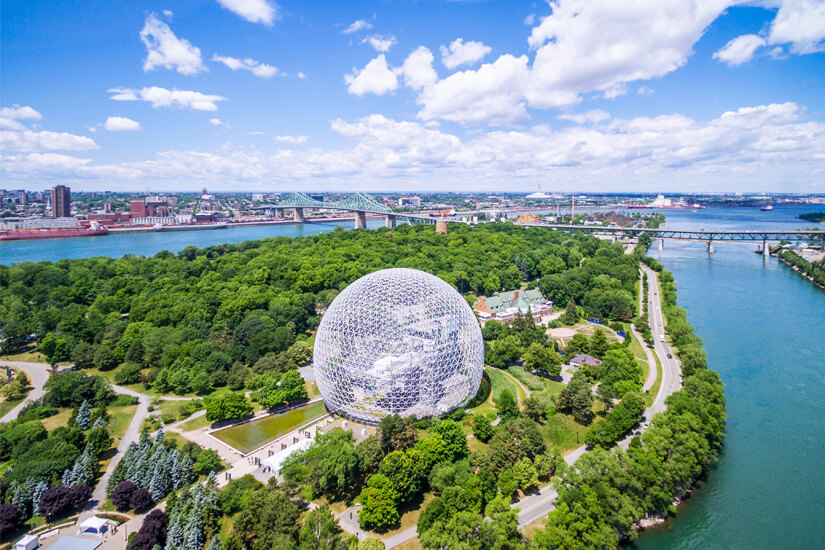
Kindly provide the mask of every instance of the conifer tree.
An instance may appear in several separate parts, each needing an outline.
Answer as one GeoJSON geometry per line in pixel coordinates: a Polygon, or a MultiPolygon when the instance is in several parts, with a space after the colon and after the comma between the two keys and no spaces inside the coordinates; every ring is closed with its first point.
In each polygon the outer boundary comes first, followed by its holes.
{"type": "Polygon", "coordinates": [[[80,406],[75,420],[77,427],[82,430],[88,430],[91,426],[91,411],[90,407],[89,402],[84,400],[80,406]]]}
{"type": "Polygon", "coordinates": [[[184,533],[183,528],[180,522],[177,518],[171,518],[170,525],[167,535],[165,550],[175,550],[184,548],[183,544],[184,542],[184,533]]]}
{"type": "Polygon", "coordinates": [[[94,422],[92,426],[94,428],[102,426],[104,427],[108,426],[107,422],[105,421],[103,417],[98,416],[96,420],[94,422]]]}
{"type": "Polygon", "coordinates": [[[160,464],[154,470],[154,472],[148,488],[154,501],[157,502],[161,501],[165,497],[166,492],[161,472],[160,464]]]}
{"type": "Polygon", "coordinates": [[[203,517],[200,507],[194,506],[186,518],[186,525],[184,529],[184,547],[188,550],[202,550],[204,545],[203,522],[203,517]]]}
{"type": "Polygon", "coordinates": [[[48,484],[44,481],[39,481],[34,487],[32,493],[32,509],[33,513],[37,513],[40,501],[43,495],[48,489],[48,484]]]}

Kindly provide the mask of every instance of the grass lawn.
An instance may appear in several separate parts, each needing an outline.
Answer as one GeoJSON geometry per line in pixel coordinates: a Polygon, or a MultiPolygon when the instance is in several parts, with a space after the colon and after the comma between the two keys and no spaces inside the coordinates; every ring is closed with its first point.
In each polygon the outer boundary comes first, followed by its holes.
{"type": "Polygon", "coordinates": [[[505,390],[509,390],[516,398],[519,395],[513,382],[499,370],[491,367],[485,367],[486,371],[490,380],[491,388],[490,395],[487,401],[476,407],[468,410],[473,414],[485,414],[492,419],[497,416],[497,411],[494,402],[497,397],[505,390]]]}
{"type": "Polygon", "coordinates": [[[129,406],[113,407],[109,409],[109,413],[112,418],[112,436],[115,441],[115,446],[119,443],[132,420],[137,409],[137,405],[127,405],[129,406]]]}
{"type": "Polygon", "coordinates": [[[49,432],[61,426],[66,426],[69,418],[74,410],[70,408],[60,408],[58,414],[42,419],[41,421],[43,425],[49,432]]]}
{"type": "Polygon", "coordinates": [[[545,387],[542,378],[527,371],[524,367],[518,366],[512,366],[508,368],[507,372],[515,377],[531,391],[544,391],[545,387]]]}
{"type": "Polygon", "coordinates": [[[309,381],[305,383],[309,399],[313,399],[314,397],[318,397],[321,395],[317,385],[317,381],[309,381]]]}
{"type": "Polygon", "coordinates": [[[13,400],[5,400],[0,403],[0,417],[4,416],[25,399],[25,397],[19,399],[13,400]]]}
{"type": "Polygon", "coordinates": [[[294,430],[326,414],[326,410],[323,400],[282,413],[274,414],[261,419],[230,427],[216,430],[212,435],[244,453],[250,452],[273,440],[294,430]]]}
{"type": "Polygon", "coordinates": [[[189,420],[181,425],[177,428],[184,432],[198,430],[209,426],[213,423],[205,419],[207,418],[203,415],[189,420]]]}
{"type": "Polygon", "coordinates": [[[502,371],[498,369],[490,367],[486,367],[486,371],[490,379],[491,385],[491,399],[494,403],[499,399],[502,393],[507,389],[513,396],[518,398],[520,392],[517,388],[516,384],[502,371]]]}
{"type": "Polygon", "coordinates": [[[395,547],[395,550],[419,550],[423,548],[417,536],[414,538],[409,540],[402,544],[395,547]]]}
{"type": "MultiPolygon", "coordinates": [[[[25,350],[25,351],[0,357],[0,359],[12,361],[39,363],[47,364],[48,362],[45,356],[33,347],[25,350]]],[[[72,364],[69,362],[60,362],[59,365],[62,366],[72,364]]]]}
{"type": "Polygon", "coordinates": [[[663,375],[662,366],[657,354],[653,353],[654,358],[656,363],[657,372],[657,376],[656,380],[653,385],[649,390],[649,393],[645,396],[646,400],[646,404],[648,407],[652,405],[655,400],[658,393],[660,389],[661,384],[663,375]]]}
{"type": "Polygon", "coordinates": [[[541,425],[541,430],[548,448],[558,447],[563,452],[577,448],[585,442],[583,436],[587,428],[575,422],[572,416],[558,413],[544,421],[541,425]]]}
{"type": "Polygon", "coordinates": [[[544,528],[545,517],[542,517],[520,528],[521,533],[528,539],[532,539],[537,531],[544,528]]]}

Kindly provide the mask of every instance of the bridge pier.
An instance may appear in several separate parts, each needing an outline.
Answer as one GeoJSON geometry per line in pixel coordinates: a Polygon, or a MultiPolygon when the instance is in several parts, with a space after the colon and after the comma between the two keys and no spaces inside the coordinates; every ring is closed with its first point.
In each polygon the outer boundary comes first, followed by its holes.
{"type": "Polygon", "coordinates": [[[366,212],[360,211],[355,211],[355,229],[366,229],[366,212]]]}
{"type": "Polygon", "coordinates": [[[769,257],[770,253],[770,251],[768,243],[766,239],[764,239],[762,245],[762,250],[764,261],[767,261],[769,257]]]}
{"type": "Polygon", "coordinates": [[[664,245],[663,247],[664,242],[664,238],[660,238],[658,244],[658,249],[660,252],[663,251],[664,245]]]}
{"type": "Polygon", "coordinates": [[[301,223],[305,221],[304,213],[304,209],[300,207],[297,207],[293,208],[293,218],[295,222],[301,222],[301,223]]]}
{"type": "Polygon", "coordinates": [[[282,208],[276,208],[274,212],[275,212],[275,217],[278,218],[283,218],[284,216],[284,209],[282,208]]]}
{"type": "Polygon", "coordinates": [[[386,216],[385,217],[385,226],[388,228],[392,228],[396,227],[397,219],[396,221],[396,216],[388,215],[386,216]]]}
{"type": "Polygon", "coordinates": [[[713,255],[714,253],[713,241],[709,239],[707,242],[707,250],[709,255],[713,255]]]}

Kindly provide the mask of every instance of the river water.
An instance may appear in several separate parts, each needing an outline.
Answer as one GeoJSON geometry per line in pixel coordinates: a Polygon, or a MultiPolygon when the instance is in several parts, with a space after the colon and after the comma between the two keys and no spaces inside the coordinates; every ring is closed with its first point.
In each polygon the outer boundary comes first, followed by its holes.
{"type": "MultiPolygon", "coordinates": [[[[679,305],[688,310],[688,318],[705,342],[711,368],[717,370],[725,383],[729,418],[725,450],[708,478],[680,508],[678,517],[668,522],[669,528],[648,529],[634,545],[643,550],[686,549],[825,548],[825,333],[825,293],[771,257],[766,263],[760,255],[754,254],[755,245],[715,243],[715,254],[709,258],[704,244],[668,241],[659,259],[675,275],[679,290],[679,305]]],[[[101,237],[31,241],[0,242],[0,264],[102,255],[119,256],[127,253],[150,256],[164,249],[176,252],[188,245],[200,247],[281,235],[290,236],[307,235],[333,230],[336,224],[307,224],[303,225],[254,226],[224,230],[110,235],[101,237]]],[[[741,230],[750,229],[796,229],[811,225],[794,217],[800,213],[825,209],[821,207],[777,207],[771,212],[760,212],[758,208],[687,211],[666,210],[667,228],[741,230]]],[[[380,227],[383,221],[369,221],[368,227],[380,227]]],[[[650,253],[659,256],[655,246],[650,253]]]]}
{"type": "MultiPolygon", "coordinates": [[[[705,343],[710,367],[719,372],[725,384],[728,407],[727,435],[724,452],[706,480],[679,509],[677,518],[668,522],[671,531],[661,527],[644,533],[635,545],[642,550],[686,549],[804,549],[825,548],[825,326],[825,292],[771,257],[766,263],[752,245],[714,243],[715,253],[710,259],[702,243],[667,241],[658,260],[676,276],[679,305],[687,310],[689,320],[705,343]]],[[[690,211],[666,211],[668,228],[735,230],[748,229],[795,229],[814,225],[795,218],[799,213],[825,210],[821,207],[777,207],[770,213],[755,208],[690,211]]],[[[649,255],[659,256],[655,241],[649,255]]]]}

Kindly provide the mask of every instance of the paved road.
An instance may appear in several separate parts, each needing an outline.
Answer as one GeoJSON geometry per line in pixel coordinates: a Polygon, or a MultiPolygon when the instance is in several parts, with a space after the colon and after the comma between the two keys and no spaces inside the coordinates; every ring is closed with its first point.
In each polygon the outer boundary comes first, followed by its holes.
{"type": "Polygon", "coordinates": [[[139,440],[141,427],[145,418],[149,415],[148,404],[149,406],[149,396],[134,391],[120,386],[113,386],[114,391],[121,394],[130,395],[138,398],[138,405],[135,414],[117,448],[116,454],[109,463],[107,468],[99,480],[87,505],[87,510],[95,509],[99,509],[105,500],[106,496],[106,485],[114,470],[117,465],[123,457],[126,450],[131,443],[139,440]]]}
{"type": "Polygon", "coordinates": [[[681,389],[682,383],[680,366],[667,342],[660,342],[660,335],[664,335],[664,318],[661,307],[661,297],[658,291],[657,274],[652,270],[643,265],[642,269],[647,273],[650,287],[649,300],[653,303],[649,305],[649,318],[651,330],[654,337],[654,350],[662,363],[663,375],[660,390],[651,408],[646,411],[646,416],[649,420],[654,415],[665,410],[665,399],[673,393],[681,389]]]}
{"type": "MultiPolygon", "coordinates": [[[[27,403],[34,401],[42,397],[45,393],[44,386],[51,373],[51,368],[48,364],[28,362],[1,360],[0,365],[15,367],[24,371],[29,377],[32,388],[25,399],[0,419],[0,423],[5,423],[9,422],[17,417],[27,403]]],[[[58,372],[63,372],[72,368],[71,366],[58,367],[58,372]]]]}

